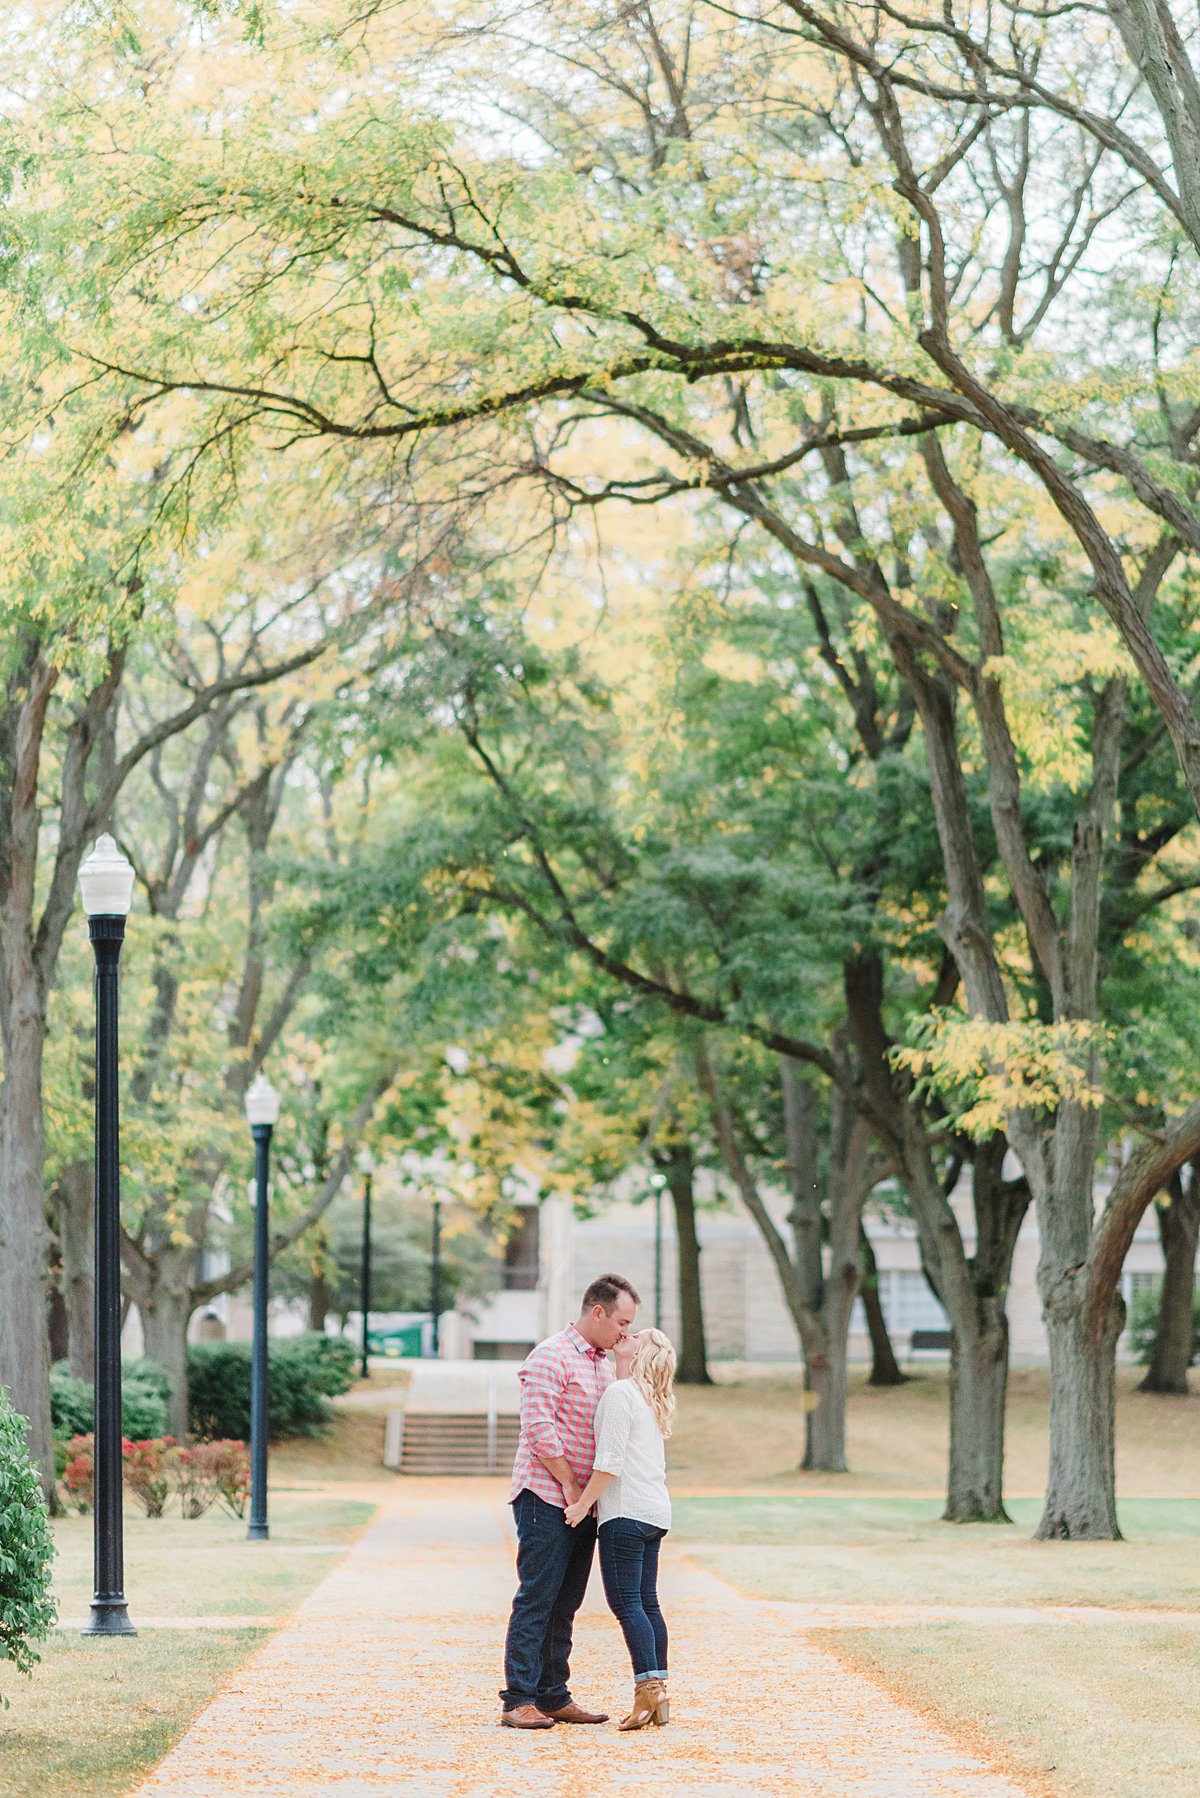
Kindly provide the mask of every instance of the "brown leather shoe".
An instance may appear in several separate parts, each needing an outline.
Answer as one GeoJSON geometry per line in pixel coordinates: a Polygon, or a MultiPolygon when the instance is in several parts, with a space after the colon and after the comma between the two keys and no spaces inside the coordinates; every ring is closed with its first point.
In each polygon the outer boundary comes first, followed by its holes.
{"type": "Polygon", "coordinates": [[[531,1703],[527,1703],[502,1712],[500,1725],[520,1729],[540,1729],[553,1727],[553,1719],[544,1713],[531,1703]]]}
{"type": "Polygon", "coordinates": [[[574,1724],[601,1724],[609,1720],[607,1714],[587,1712],[572,1700],[568,1703],[552,1711],[541,1713],[555,1722],[574,1724]]]}

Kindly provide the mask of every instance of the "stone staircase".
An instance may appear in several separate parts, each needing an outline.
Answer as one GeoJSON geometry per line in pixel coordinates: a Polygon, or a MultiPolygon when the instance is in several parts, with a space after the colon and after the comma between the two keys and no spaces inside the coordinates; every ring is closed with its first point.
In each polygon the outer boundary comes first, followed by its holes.
{"type": "Polygon", "coordinates": [[[404,1475],[449,1476],[478,1476],[504,1474],[511,1468],[519,1436],[519,1417],[508,1413],[473,1414],[457,1412],[396,1411],[387,1418],[384,1463],[404,1475]]]}

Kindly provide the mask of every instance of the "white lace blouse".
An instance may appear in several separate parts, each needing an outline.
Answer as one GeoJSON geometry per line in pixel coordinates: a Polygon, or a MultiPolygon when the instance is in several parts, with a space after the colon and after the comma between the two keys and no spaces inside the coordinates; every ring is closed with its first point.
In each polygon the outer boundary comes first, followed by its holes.
{"type": "Polygon", "coordinates": [[[595,1470],[616,1475],[597,1500],[598,1524],[623,1516],[667,1530],[671,1524],[671,1507],[666,1478],[664,1440],[653,1411],[633,1379],[616,1380],[602,1395],[595,1415],[595,1470]]]}

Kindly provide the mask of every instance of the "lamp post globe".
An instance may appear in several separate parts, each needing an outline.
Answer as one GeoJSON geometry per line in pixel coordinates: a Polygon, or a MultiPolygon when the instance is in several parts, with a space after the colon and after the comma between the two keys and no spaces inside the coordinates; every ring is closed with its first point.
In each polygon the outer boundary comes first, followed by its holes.
{"type": "Polygon", "coordinates": [[[127,915],[132,902],[135,871],[110,834],[102,834],[79,870],[79,883],[95,961],[95,1115],[94,1138],[95,1290],[94,1393],[94,1587],[90,1615],[83,1634],[113,1636],[135,1634],[123,1588],[123,1492],[120,1335],[121,1329],[120,1248],[119,1041],[119,965],[127,915]]]}
{"type": "Polygon", "coordinates": [[[245,1109],[255,1145],[256,1174],[255,1191],[253,1296],[254,1316],[251,1377],[251,1511],[247,1534],[250,1540],[268,1540],[267,1492],[268,1381],[267,1326],[269,1251],[268,1208],[269,1159],[271,1136],[280,1112],[280,1094],[260,1071],[245,1094],[245,1109]]]}
{"type": "Polygon", "coordinates": [[[132,865],[119,849],[113,837],[106,833],[98,838],[92,852],[81,865],[78,876],[84,911],[88,918],[103,916],[126,918],[131,907],[135,875],[132,865]]]}
{"type": "Polygon", "coordinates": [[[246,1092],[245,1109],[247,1118],[252,1127],[263,1126],[273,1128],[278,1119],[281,1102],[279,1092],[261,1071],[246,1092]]]}

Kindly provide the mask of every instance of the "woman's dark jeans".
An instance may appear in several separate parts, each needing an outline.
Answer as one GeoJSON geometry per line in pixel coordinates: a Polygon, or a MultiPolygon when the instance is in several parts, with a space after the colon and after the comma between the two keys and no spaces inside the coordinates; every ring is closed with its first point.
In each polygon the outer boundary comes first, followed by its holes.
{"type": "Polygon", "coordinates": [[[667,1630],[656,1593],[660,1543],[667,1532],[663,1528],[620,1516],[604,1522],[599,1529],[600,1563],[606,1598],[623,1631],[631,1659],[635,1679],[666,1676],[668,1643],[667,1630]]]}

